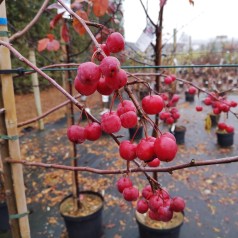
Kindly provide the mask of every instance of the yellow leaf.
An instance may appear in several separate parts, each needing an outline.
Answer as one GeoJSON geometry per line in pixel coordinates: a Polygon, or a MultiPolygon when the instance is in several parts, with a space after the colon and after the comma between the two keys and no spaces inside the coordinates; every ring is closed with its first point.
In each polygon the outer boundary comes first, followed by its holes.
{"type": "Polygon", "coordinates": [[[205,130],[209,133],[211,129],[212,124],[210,115],[206,115],[208,116],[205,118],[205,130]]]}

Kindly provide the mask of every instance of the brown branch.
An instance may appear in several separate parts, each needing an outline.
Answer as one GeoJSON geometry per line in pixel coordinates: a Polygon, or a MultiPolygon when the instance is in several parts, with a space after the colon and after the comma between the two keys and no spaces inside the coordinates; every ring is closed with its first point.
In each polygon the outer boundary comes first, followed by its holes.
{"type": "MultiPolygon", "coordinates": [[[[56,106],[44,113],[40,116],[33,118],[23,122],[18,123],[17,126],[17,127],[21,127],[37,121],[47,116],[57,110],[63,107],[72,101],[68,100],[62,103],[57,106],[56,106]]],[[[76,96],[74,97],[77,98],[78,98],[82,95],[78,95],[76,96]]]]}
{"type": "MultiPolygon", "coordinates": [[[[238,156],[233,156],[235,157],[231,157],[216,159],[200,161],[193,160],[190,162],[179,165],[161,168],[152,168],[146,167],[130,168],[130,172],[157,172],[170,173],[170,175],[173,171],[180,170],[187,168],[206,166],[211,165],[224,164],[238,162],[238,156]]],[[[22,164],[26,166],[31,166],[47,168],[51,168],[64,170],[73,171],[82,171],[94,173],[99,174],[118,174],[127,173],[129,169],[116,169],[112,170],[106,169],[108,170],[97,169],[89,167],[76,167],[63,165],[55,164],[50,164],[38,162],[31,162],[24,160],[15,160],[8,158],[10,159],[5,159],[5,162],[12,163],[18,163],[22,164]]]]}
{"type": "Polygon", "coordinates": [[[44,1],[41,7],[35,16],[30,23],[25,26],[25,28],[20,31],[19,31],[11,36],[9,39],[9,42],[11,42],[15,40],[25,34],[38,20],[46,8],[50,0],[44,0],[44,1]]]}

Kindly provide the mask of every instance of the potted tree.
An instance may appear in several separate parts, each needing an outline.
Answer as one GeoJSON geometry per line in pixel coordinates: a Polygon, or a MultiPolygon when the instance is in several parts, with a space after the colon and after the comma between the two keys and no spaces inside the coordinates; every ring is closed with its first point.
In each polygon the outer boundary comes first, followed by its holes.
{"type": "Polygon", "coordinates": [[[217,138],[217,144],[222,147],[229,147],[233,145],[234,141],[234,127],[223,122],[219,122],[218,125],[216,132],[217,138]]]}

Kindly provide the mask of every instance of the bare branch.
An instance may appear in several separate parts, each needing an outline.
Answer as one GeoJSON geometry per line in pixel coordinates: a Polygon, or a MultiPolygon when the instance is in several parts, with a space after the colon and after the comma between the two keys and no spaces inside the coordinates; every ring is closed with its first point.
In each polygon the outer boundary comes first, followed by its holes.
{"type": "MultiPolygon", "coordinates": [[[[130,168],[130,172],[157,172],[170,173],[170,175],[173,171],[180,170],[187,168],[206,166],[210,165],[223,164],[238,162],[238,156],[233,156],[235,157],[231,157],[216,159],[199,161],[193,160],[191,162],[179,165],[171,166],[172,167],[158,168],[141,167],[135,168],[130,168]]],[[[47,168],[51,168],[64,170],[73,171],[81,171],[94,173],[99,174],[120,174],[127,173],[129,169],[114,169],[107,170],[97,169],[89,167],[78,167],[68,166],[56,164],[50,164],[38,162],[31,162],[24,160],[14,160],[10,158],[9,159],[5,159],[5,162],[12,163],[18,163],[22,164],[26,166],[40,167],[47,168]]]]}

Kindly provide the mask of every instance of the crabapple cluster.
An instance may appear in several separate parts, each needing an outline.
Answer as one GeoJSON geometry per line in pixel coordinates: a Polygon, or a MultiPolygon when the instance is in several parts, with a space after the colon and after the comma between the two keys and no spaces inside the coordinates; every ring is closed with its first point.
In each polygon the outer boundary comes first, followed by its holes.
{"type": "Polygon", "coordinates": [[[227,123],[221,122],[219,123],[218,124],[218,129],[225,132],[229,133],[233,133],[234,131],[234,127],[230,125],[225,124],[227,123]]]}
{"type": "Polygon", "coordinates": [[[183,198],[177,196],[175,197],[171,197],[167,191],[163,188],[159,187],[159,188],[153,191],[153,190],[149,184],[142,189],[141,196],[142,194],[141,198],[137,201],[136,210],[140,213],[144,213],[148,212],[148,216],[153,220],[167,222],[171,220],[173,216],[173,212],[183,212],[185,207],[185,202],[183,198]]]}
{"type": "Polygon", "coordinates": [[[115,57],[110,55],[110,53],[117,53],[124,49],[125,42],[121,34],[117,32],[113,32],[115,33],[110,34],[107,39],[105,44],[100,44],[100,50],[104,52],[104,56],[100,51],[96,54],[96,58],[100,61],[100,64],[98,65],[92,62],[87,62],[83,63],[78,67],[77,74],[75,78],[74,83],[75,88],[79,93],[83,95],[88,96],[92,94],[96,91],[103,95],[110,95],[113,91],[121,88],[126,85],[127,81],[127,75],[125,71],[120,68],[120,64],[119,60],[115,57]]]}
{"type": "MultiPolygon", "coordinates": [[[[100,63],[87,62],[80,64],[77,71],[77,75],[74,81],[75,89],[81,94],[87,96],[92,94],[96,91],[103,95],[110,95],[116,90],[120,89],[127,84],[127,73],[121,69],[119,60],[115,57],[110,55],[112,53],[117,53],[124,49],[124,40],[120,33],[115,32],[109,35],[105,43],[100,45],[100,50],[95,51],[95,56],[100,63]]],[[[94,141],[100,138],[102,131],[109,134],[119,132],[122,127],[127,128],[132,128],[138,126],[138,120],[137,109],[132,101],[123,99],[121,96],[120,101],[116,109],[108,111],[101,115],[100,122],[91,122],[84,127],[80,125],[73,125],[68,128],[67,133],[68,139],[76,144],[80,144],[87,140],[94,141]]],[[[137,143],[133,140],[122,140],[119,145],[119,153],[122,159],[129,161],[137,159],[141,164],[153,167],[158,167],[161,162],[170,162],[175,158],[177,151],[177,146],[175,138],[172,133],[166,132],[157,137],[147,135],[137,143]]],[[[179,96],[175,94],[171,99],[165,94],[157,95],[151,94],[144,97],[140,103],[144,113],[150,115],[166,115],[166,123],[170,124],[179,118],[179,114],[175,106],[179,99],[179,96]],[[163,112],[164,107],[165,111],[163,112]]],[[[126,201],[137,201],[139,197],[139,191],[132,183],[128,176],[122,178],[117,181],[117,190],[121,193],[126,201]]],[[[168,199],[168,194],[165,196],[157,190],[153,192],[154,196],[161,197],[163,202],[163,207],[169,208],[170,214],[177,209],[172,209],[172,199],[168,199]]],[[[169,84],[167,81],[171,80],[172,82],[177,78],[172,75],[165,81],[169,84]]],[[[144,202],[140,201],[139,203],[149,204],[149,200],[144,198],[144,202]]],[[[150,207],[146,209],[152,211],[150,207]]],[[[155,215],[157,213],[153,211],[155,215]]]]}
{"type": "Polygon", "coordinates": [[[223,112],[227,113],[228,112],[230,111],[230,108],[235,107],[237,106],[237,102],[230,100],[232,101],[227,100],[225,97],[221,97],[221,96],[214,94],[216,93],[212,93],[206,97],[203,101],[204,104],[212,107],[213,113],[217,115],[223,112]]]}
{"type": "Polygon", "coordinates": [[[142,189],[141,196],[139,191],[133,184],[129,176],[125,176],[118,179],[116,184],[118,191],[123,194],[123,198],[127,201],[137,201],[136,208],[137,212],[144,214],[144,213],[148,213],[148,216],[153,220],[167,222],[171,220],[173,216],[173,212],[183,212],[185,207],[185,202],[183,198],[177,196],[175,197],[170,197],[169,193],[165,189],[160,187],[153,190],[149,184],[142,189]]]}
{"type": "Polygon", "coordinates": [[[160,165],[160,161],[168,162],[172,161],[175,157],[177,152],[177,146],[176,141],[172,133],[167,132],[156,138],[151,136],[149,136],[141,139],[138,144],[135,143],[131,141],[127,140],[122,141],[119,146],[119,152],[121,157],[126,160],[129,161],[133,160],[137,158],[140,160],[145,162],[146,163],[150,163],[147,165],[154,167],[155,165],[159,166],[160,165]]]}

